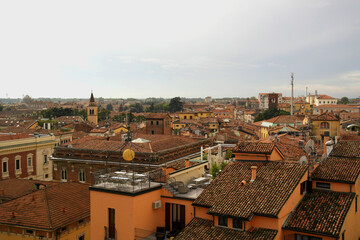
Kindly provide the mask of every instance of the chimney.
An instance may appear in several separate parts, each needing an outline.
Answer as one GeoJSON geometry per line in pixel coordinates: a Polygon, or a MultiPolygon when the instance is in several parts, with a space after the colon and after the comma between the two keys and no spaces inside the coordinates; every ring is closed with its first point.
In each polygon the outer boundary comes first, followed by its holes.
{"type": "Polygon", "coordinates": [[[251,176],[251,182],[255,181],[256,177],[256,172],[257,166],[251,166],[252,175],[251,176]]]}
{"type": "Polygon", "coordinates": [[[185,162],[185,168],[186,168],[190,167],[190,164],[189,159],[186,159],[185,162]]]}

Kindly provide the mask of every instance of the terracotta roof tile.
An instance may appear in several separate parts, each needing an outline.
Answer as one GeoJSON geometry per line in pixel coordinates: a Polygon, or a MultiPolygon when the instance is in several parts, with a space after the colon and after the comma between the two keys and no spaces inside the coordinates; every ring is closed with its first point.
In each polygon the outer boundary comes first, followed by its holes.
{"type": "Polygon", "coordinates": [[[228,240],[242,239],[243,240],[251,240],[255,239],[260,240],[270,240],[274,239],[278,231],[274,230],[267,229],[261,228],[255,228],[250,231],[241,231],[229,228],[219,227],[214,227],[211,220],[207,220],[199,218],[194,218],[183,230],[174,240],[211,240],[215,239],[228,240]]]}
{"type": "Polygon", "coordinates": [[[312,121],[339,121],[339,118],[333,114],[328,112],[325,112],[319,115],[316,115],[311,118],[312,121]]]}
{"type": "Polygon", "coordinates": [[[311,193],[307,193],[295,210],[290,216],[284,228],[289,230],[319,234],[335,237],[335,238],[339,237],[341,229],[345,220],[345,218],[353,200],[355,197],[355,193],[338,192],[321,190],[315,190],[311,193]]]}
{"type": "Polygon", "coordinates": [[[321,99],[336,99],[332,97],[327,95],[320,95],[316,98],[321,99]]]}
{"type": "Polygon", "coordinates": [[[7,224],[46,229],[56,229],[66,224],[73,222],[90,215],[90,198],[88,186],[83,184],[75,183],[61,183],[29,194],[15,199],[0,205],[0,224],[7,224]]]}
{"type": "Polygon", "coordinates": [[[330,154],[331,157],[347,157],[360,158],[360,141],[339,141],[334,147],[330,154]]]}
{"type": "Polygon", "coordinates": [[[0,181],[0,198],[4,198],[13,199],[33,192],[39,190],[35,188],[36,184],[39,184],[47,186],[51,186],[59,184],[59,183],[47,181],[32,180],[22,179],[6,179],[8,180],[4,180],[0,181]]]}
{"type": "Polygon", "coordinates": [[[330,157],[325,162],[320,164],[314,171],[312,175],[312,180],[324,180],[338,182],[355,183],[360,173],[360,158],[348,158],[330,157]]]}
{"type": "Polygon", "coordinates": [[[239,142],[236,146],[233,151],[235,152],[252,153],[259,153],[270,154],[273,150],[275,146],[273,143],[254,142],[250,141],[239,141],[239,142]]]}
{"type": "Polygon", "coordinates": [[[248,219],[254,214],[271,216],[276,217],[280,210],[294,190],[302,177],[306,174],[307,166],[297,164],[280,162],[236,162],[233,164],[227,165],[218,177],[211,182],[211,183],[194,202],[195,205],[210,207],[208,213],[218,215],[224,215],[248,219]],[[251,166],[257,166],[256,177],[255,181],[251,182],[251,166]],[[241,185],[242,181],[246,181],[246,185],[241,185]]]}

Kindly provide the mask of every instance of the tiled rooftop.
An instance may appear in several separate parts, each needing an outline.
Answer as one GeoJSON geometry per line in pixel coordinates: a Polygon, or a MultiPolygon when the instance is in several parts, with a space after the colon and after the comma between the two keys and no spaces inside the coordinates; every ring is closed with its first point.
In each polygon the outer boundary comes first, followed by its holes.
{"type": "Polygon", "coordinates": [[[316,115],[311,118],[312,121],[339,121],[339,118],[333,114],[328,112],[325,112],[319,115],[316,115]]]}
{"type": "Polygon", "coordinates": [[[316,98],[320,99],[336,99],[332,97],[327,95],[318,95],[319,96],[316,98]]]}
{"type": "Polygon", "coordinates": [[[74,183],[60,183],[15,199],[0,205],[0,224],[18,225],[36,228],[49,229],[56,229],[70,222],[84,218],[90,215],[90,199],[88,186],[84,184],[74,183]]]}
{"type": "Polygon", "coordinates": [[[211,183],[194,202],[194,205],[198,205],[207,207],[211,207],[208,213],[218,215],[226,215],[248,219],[254,214],[264,215],[276,217],[280,210],[294,190],[302,177],[306,174],[307,166],[297,164],[280,162],[255,163],[245,162],[235,162],[226,166],[219,176],[211,182],[211,183]],[[256,177],[255,181],[251,182],[251,166],[257,166],[256,177]],[[241,185],[242,181],[246,181],[246,185],[241,185]]]}
{"type": "Polygon", "coordinates": [[[320,164],[314,171],[312,175],[312,180],[321,180],[339,182],[353,183],[354,184],[358,177],[360,173],[360,158],[350,158],[330,157],[325,162],[320,164]]]}
{"type": "Polygon", "coordinates": [[[51,186],[59,184],[60,183],[55,182],[43,181],[36,180],[18,179],[6,179],[8,180],[4,180],[0,181],[0,198],[2,198],[13,199],[33,192],[37,190],[36,188],[36,184],[45,185],[47,188],[47,186],[51,186]]]}
{"type": "MultiPolygon", "coordinates": [[[[192,138],[188,138],[179,136],[167,135],[158,135],[138,134],[134,134],[132,139],[141,138],[151,141],[148,143],[132,143],[132,147],[135,152],[155,152],[164,150],[196,142],[200,140],[192,138]]],[[[84,149],[115,151],[120,151],[121,148],[124,142],[120,141],[118,137],[111,137],[109,141],[105,139],[97,137],[86,137],[86,139],[82,139],[76,140],[70,143],[73,148],[84,149]]]]}
{"type": "Polygon", "coordinates": [[[307,193],[295,210],[289,217],[284,229],[292,230],[295,231],[319,234],[335,237],[335,238],[339,237],[342,226],[351,204],[355,197],[355,193],[337,192],[321,190],[315,190],[311,193],[307,193]]]}
{"type": "Polygon", "coordinates": [[[348,158],[349,157],[356,158],[360,158],[360,141],[339,141],[334,147],[330,154],[331,157],[344,157],[348,158]]]}
{"type": "Polygon", "coordinates": [[[236,146],[233,151],[234,152],[253,153],[263,153],[270,154],[273,150],[275,146],[273,143],[254,142],[248,141],[240,141],[236,146]]]}
{"type": "Polygon", "coordinates": [[[212,221],[199,218],[194,218],[178,236],[173,240],[212,240],[216,239],[227,240],[233,240],[237,239],[246,240],[251,240],[255,239],[260,240],[270,240],[274,239],[277,234],[276,230],[265,229],[261,228],[254,228],[250,230],[246,231],[241,231],[229,228],[219,227],[214,227],[212,221]]]}

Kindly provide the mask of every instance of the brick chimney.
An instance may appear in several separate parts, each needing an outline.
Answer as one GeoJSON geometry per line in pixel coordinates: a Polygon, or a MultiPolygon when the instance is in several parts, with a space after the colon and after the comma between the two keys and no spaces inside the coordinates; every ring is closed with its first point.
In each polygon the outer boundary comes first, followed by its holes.
{"type": "Polygon", "coordinates": [[[255,181],[256,177],[256,172],[257,166],[251,166],[252,175],[251,176],[251,182],[255,181]]]}

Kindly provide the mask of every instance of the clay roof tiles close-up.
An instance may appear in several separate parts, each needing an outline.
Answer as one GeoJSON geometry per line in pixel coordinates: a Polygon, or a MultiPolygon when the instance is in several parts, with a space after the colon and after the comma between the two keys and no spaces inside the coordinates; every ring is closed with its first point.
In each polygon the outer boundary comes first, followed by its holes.
{"type": "Polygon", "coordinates": [[[252,153],[266,153],[268,154],[272,152],[275,146],[273,143],[254,142],[248,141],[240,141],[236,146],[233,151],[235,152],[252,153]]]}
{"type": "Polygon", "coordinates": [[[345,220],[346,216],[355,197],[355,193],[329,191],[323,190],[315,190],[311,193],[307,193],[301,201],[297,208],[292,212],[283,228],[287,230],[330,236],[336,238],[340,238],[340,232],[345,220]]]}
{"type": "Polygon", "coordinates": [[[37,228],[49,230],[53,230],[70,223],[86,217],[90,216],[90,198],[88,186],[84,184],[76,183],[61,183],[37,191],[9,201],[0,205],[0,224],[17,225],[33,228],[37,228]]]}
{"type": "Polygon", "coordinates": [[[231,216],[249,219],[253,215],[263,215],[276,217],[281,209],[300,181],[307,171],[307,166],[292,163],[276,162],[269,162],[265,163],[261,162],[236,162],[225,167],[221,173],[202,193],[193,203],[196,206],[210,207],[208,214],[231,216]],[[251,182],[251,169],[252,165],[257,167],[255,180],[251,182]],[[244,180],[246,184],[242,184],[244,180]]]}
{"type": "Polygon", "coordinates": [[[318,167],[314,171],[312,175],[312,180],[322,180],[336,182],[343,182],[348,183],[355,184],[356,181],[360,173],[360,158],[348,158],[334,157],[330,157],[324,163],[320,163],[318,167]]]}
{"type": "Polygon", "coordinates": [[[178,236],[174,240],[220,240],[251,240],[255,239],[260,240],[270,240],[274,239],[278,232],[279,231],[267,229],[261,228],[253,228],[247,231],[241,231],[229,228],[217,227],[213,227],[213,221],[199,218],[194,218],[178,236]]]}
{"type": "Polygon", "coordinates": [[[330,154],[330,157],[337,157],[356,158],[360,158],[360,146],[359,141],[339,141],[334,147],[330,154]]]}

